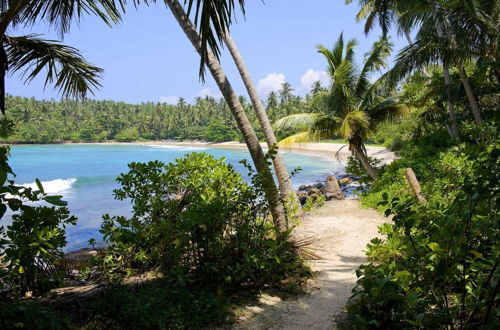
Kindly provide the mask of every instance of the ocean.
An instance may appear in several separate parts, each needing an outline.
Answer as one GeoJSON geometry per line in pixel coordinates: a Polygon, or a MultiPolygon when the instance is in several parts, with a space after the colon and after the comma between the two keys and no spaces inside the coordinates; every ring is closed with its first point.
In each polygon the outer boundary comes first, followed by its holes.
{"type": "MultiPolygon", "coordinates": [[[[127,164],[131,162],[143,162],[158,160],[168,163],[190,152],[206,152],[218,158],[225,157],[227,162],[233,165],[235,169],[245,176],[247,172],[239,162],[243,159],[251,160],[246,149],[235,149],[170,145],[106,144],[69,144],[65,145],[20,145],[11,147],[10,165],[16,174],[15,183],[34,187],[35,177],[41,180],[47,194],[62,195],[72,213],[78,217],[77,226],[70,226],[67,231],[68,244],[65,250],[72,250],[88,246],[88,240],[93,237],[99,242],[101,238],[99,231],[103,214],[118,215],[129,215],[131,211],[130,201],[116,201],[113,196],[113,190],[120,187],[115,180],[118,175],[128,170],[127,164]]],[[[343,165],[333,159],[289,152],[285,152],[284,156],[287,166],[290,171],[298,167],[302,169],[293,179],[294,185],[310,184],[322,181],[329,175],[337,174],[343,172],[343,165]]],[[[0,221],[0,225],[8,224],[9,217],[7,213],[0,221]]]]}

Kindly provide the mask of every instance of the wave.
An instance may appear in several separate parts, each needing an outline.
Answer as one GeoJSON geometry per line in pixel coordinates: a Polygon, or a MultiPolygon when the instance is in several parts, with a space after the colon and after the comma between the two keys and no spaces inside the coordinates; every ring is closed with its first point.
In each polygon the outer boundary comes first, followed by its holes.
{"type": "MultiPolygon", "coordinates": [[[[76,178],[69,178],[67,179],[56,179],[47,181],[43,181],[41,182],[44,189],[45,193],[50,194],[58,193],[71,189],[73,185],[77,180],[76,178]]],[[[35,182],[27,184],[22,184],[23,187],[30,188],[34,190],[38,190],[38,188],[35,182]]]]}
{"type": "Polygon", "coordinates": [[[166,149],[184,151],[196,151],[207,150],[210,148],[204,147],[187,146],[167,145],[148,145],[146,146],[158,149],[166,149]]]}

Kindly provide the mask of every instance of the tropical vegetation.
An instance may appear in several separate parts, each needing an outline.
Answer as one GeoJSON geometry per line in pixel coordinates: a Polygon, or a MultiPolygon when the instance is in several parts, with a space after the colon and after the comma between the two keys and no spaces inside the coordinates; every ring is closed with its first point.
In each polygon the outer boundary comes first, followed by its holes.
{"type": "MultiPolygon", "coordinates": [[[[134,105],[111,101],[78,100],[99,86],[100,69],[87,62],[76,49],[35,35],[14,36],[7,33],[9,27],[23,26],[31,29],[42,19],[66,34],[71,23],[86,14],[97,16],[107,24],[119,22],[126,1],[0,1],[0,109],[7,114],[0,122],[0,138],[6,143],[35,143],[161,140],[245,141],[254,164],[246,164],[251,182],[247,181],[222,159],[195,152],[168,164],[157,161],[129,164],[129,172],[119,175],[115,199],[132,202],[133,212],[129,217],[104,215],[101,230],[107,248],[94,248],[97,254],[87,262],[73,265],[63,254],[66,227],[76,223],[61,196],[49,196],[38,179],[35,187],[17,186],[9,162],[9,146],[0,147],[0,218],[10,216],[13,223],[0,229],[0,296],[0,328],[201,328],[227,322],[231,307],[254,298],[262,290],[277,289],[283,291],[298,289],[311,274],[303,259],[305,245],[291,234],[298,218],[290,198],[291,182],[275,144],[280,140],[282,145],[339,138],[344,139],[352,155],[345,169],[360,178],[364,186],[359,198],[364,206],[374,208],[390,217],[367,247],[368,260],[356,270],[357,282],[347,306],[346,329],[491,329],[500,328],[499,149],[500,70],[498,49],[500,6],[496,1],[476,0],[360,0],[357,20],[364,20],[367,34],[378,24],[383,34],[360,64],[355,57],[356,40],[345,41],[342,33],[331,49],[319,44],[317,50],[325,59],[330,83],[324,87],[317,81],[303,98],[295,95],[289,82],[262,103],[229,30],[237,9],[245,9],[245,1],[164,0],[182,30],[200,56],[200,77],[204,80],[206,67],[221,90],[223,99],[197,98],[192,105],[180,98],[176,105],[152,102],[134,105]],[[5,95],[5,72],[9,70],[24,72],[28,82],[41,73],[61,91],[62,101],[44,101],[5,95]],[[71,303],[46,294],[76,276],[80,280],[90,281],[99,294],[71,303]],[[228,46],[252,102],[235,93],[219,61],[221,42],[228,46]],[[367,155],[366,142],[375,141],[395,152],[398,158],[384,167],[367,155]],[[389,62],[393,47],[388,36],[393,26],[409,43],[389,62]],[[258,140],[265,140],[271,150],[266,156],[258,140]],[[28,298],[43,295],[51,304],[28,298]],[[274,163],[279,190],[270,172],[274,163]]],[[[313,206],[312,199],[305,207],[308,212],[313,206]]],[[[137,6],[148,2],[132,1],[137,6]]]]}
{"type": "Polygon", "coordinates": [[[345,45],[342,33],[331,50],[322,45],[318,45],[318,52],[325,56],[328,67],[328,73],[331,80],[331,84],[328,90],[318,92],[314,95],[310,112],[288,115],[278,120],[274,125],[277,130],[298,130],[299,132],[281,141],[284,145],[310,141],[316,141],[328,139],[340,136],[347,141],[351,152],[361,163],[370,176],[374,179],[378,178],[377,170],[371,164],[366,153],[365,142],[378,123],[388,119],[400,117],[410,109],[400,102],[395,94],[384,85],[384,77],[370,84],[370,75],[386,66],[386,59],[390,55],[391,45],[389,41],[384,38],[374,44],[361,69],[356,67],[354,49],[356,45],[356,40],[349,40],[345,45]]]}

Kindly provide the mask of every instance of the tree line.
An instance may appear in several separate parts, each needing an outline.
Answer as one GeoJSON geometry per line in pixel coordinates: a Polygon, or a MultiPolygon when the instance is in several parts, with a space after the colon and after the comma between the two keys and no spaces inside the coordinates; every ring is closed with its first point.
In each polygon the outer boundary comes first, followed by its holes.
{"type": "MultiPolygon", "coordinates": [[[[196,140],[212,142],[238,141],[242,139],[226,102],[222,98],[218,99],[211,97],[197,97],[191,104],[181,97],[176,104],[156,102],[148,102],[136,104],[106,100],[97,100],[87,99],[79,101],[70,99],[56,100],[38,100],[31,98],[7,95],[6,104],[8,111],[7,118],[14,123],[14,133],[2,141],[10,143],[49,143],[72,142],[97,142],[116,141],[123,142],[145,140],[196,140]]],[[[283,115],[296,113],[309,107],[309,93],[304,99],[293,94],[293,89],[289,83],[284,83],[280,91],[268,93],[266,111],[269,117],[275,120],[283,115]]],[[[256,117],[252,110],[252,105],[241,95],[239,98],[259,138],[264,138],[256,117]]],[[[318,83],[312,93],[322,86],[318,83]]]]}

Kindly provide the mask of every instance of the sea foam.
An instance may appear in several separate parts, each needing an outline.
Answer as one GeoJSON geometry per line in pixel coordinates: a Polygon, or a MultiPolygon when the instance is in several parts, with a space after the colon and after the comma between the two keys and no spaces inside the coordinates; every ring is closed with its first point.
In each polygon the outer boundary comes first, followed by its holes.
{"type": "MultiPolygon", "coordinates": [[[[76,178],[70,178],[66,179],[56,179],[48,181],[43,181],[41,182],[44,189],[45,193],[50,194],[59,193],[70,189],[77,180],[76,178]]],[[[27,184],[22,184],[24,187],[33,189],[34,190],[38,190],[38,188],[35,182],[27,184]]]]}
{"type": "Polygon", "coordinates": [[[146,145],[149,147],[160,149],[178,150],[181,151],[199,151],[206,150],[209,148],[205,147],[186,146],[170,145],[146,145]]]}

